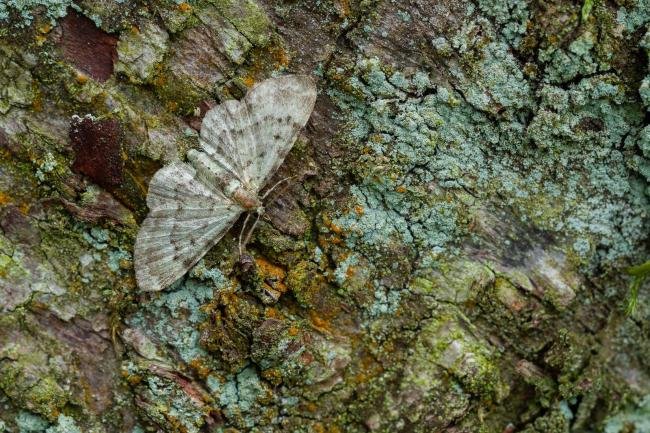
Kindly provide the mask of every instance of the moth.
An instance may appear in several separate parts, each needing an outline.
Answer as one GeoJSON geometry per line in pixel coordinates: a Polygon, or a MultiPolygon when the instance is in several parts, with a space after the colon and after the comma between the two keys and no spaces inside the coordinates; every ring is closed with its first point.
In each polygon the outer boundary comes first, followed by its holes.
{"type": "Polygon", "coordinates": [[[171,163],[157,171],[150,182],[146,201],[149,211],[138,232],[134,250],[135,274],[141,291],[157,291],[162,290],[181,277],[203,257],[223,236],[243,212],[263,214],[261,190],[284,160],[310,116],[316,100],[316,85],[310,77],[302,75],[288,75],[266,80],[251,88],[241,101],[229,100],[209,110],[202,121],[199,139],[200,150],[194,149],[187,152],[187,163],[179,161],[171,163]]]}

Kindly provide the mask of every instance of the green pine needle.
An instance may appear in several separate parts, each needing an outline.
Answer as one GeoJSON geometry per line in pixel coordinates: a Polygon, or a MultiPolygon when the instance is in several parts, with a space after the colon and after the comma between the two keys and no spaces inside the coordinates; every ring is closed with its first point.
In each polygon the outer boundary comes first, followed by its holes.
{"type": "Polygon", "coordinates": [[[639,290],[644,281],[650,274],[650,259],[644,263],[627,269],[626,273],[634,278],[630,286],[630,290],[626,312],[628,316],[632,315],[636,311],[639,290]]]}
{"type": "Polygon", "coordinates": [[[584,0],[584,1],[581,12],[581,19],[584,24],[590,15],[592,8],[593,8],[594,0],[584,0]]]}

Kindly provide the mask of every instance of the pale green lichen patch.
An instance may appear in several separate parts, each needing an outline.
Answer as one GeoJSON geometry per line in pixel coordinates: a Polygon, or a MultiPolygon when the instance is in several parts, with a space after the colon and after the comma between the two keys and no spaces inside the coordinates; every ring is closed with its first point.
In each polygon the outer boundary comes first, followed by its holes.
{"type": "Polygon", "coordinates": [[[254,0],[244,0],[240,1],[230,0],[211,0],[221,14],[242,34],[254,45],[258,46],[262,46],[269,42],[271,31],[271,22],[263,8],[258,5],[254,0]]]}
{"type": "Polygon", "coordinates": [[[155,24],[147,21],[138,28],[123,31],[117,45],[118,61],[115,65],[115,71],[124,73],[128,76],[130,80],[136,83],[147,83],[151,80],[156,71],[156,66],[161,62],[166,51],[169,37],[166,31],[155,24]]]}
{"type": "MultiPolygon", "coordinates": [[[[0,114],[6,114],[12,106],[27,107],[31,105],[36,95],[33,85],[33,81],[32,76],[28,69],[23,68],[11,58],[11,52],[8,52],[4,47],[0,47],[0,114]]],[[[0,16],[2,14],[0,5],[0,16]]]]}

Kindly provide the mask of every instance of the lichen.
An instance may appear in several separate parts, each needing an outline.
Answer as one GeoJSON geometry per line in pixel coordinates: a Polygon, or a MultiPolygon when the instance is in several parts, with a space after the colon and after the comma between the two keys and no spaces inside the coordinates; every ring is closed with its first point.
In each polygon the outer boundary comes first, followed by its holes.
{"type": "Polygon", "coordinates": [[[0,21],[8,22],[13,17],[14,13],[18,15],[18,19],[11,23],[19,27],[30,25],[34,18],[34,12],[42,8],[44,10],[44,15],[51,20],[53,25],[56,19],[63,17],[67,14],[67,8],[72,6],[73,2],[69,0],[7,0],[0,3],[0,21]]]}
{"type": "Polygon", "coordinates": [[[138,28],[134,28],[123,32],[117,45],[118,61],[115,65],[115,71],[124,73],[128,76],[130,80],[136,83],[148,83],[157,71],[156,66],[162,61],[167,48],[169,36],[165,30],[150,22],[146,22],[138,28]]]}

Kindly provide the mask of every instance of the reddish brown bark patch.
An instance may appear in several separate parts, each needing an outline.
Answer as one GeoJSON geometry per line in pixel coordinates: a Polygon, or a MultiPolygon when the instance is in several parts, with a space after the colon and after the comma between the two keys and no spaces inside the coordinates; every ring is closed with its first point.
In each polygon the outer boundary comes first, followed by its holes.
{"type": "Polygon", "coordinates": [[[62,34],[61,42],[64,58],[80,70],[98,81],[105,81],[112,75],[114,62],[117,58],[116,46],[118,39],[96,27],[93,21],[71,10],[61,22],[62,34]]]}
{"type": "Polygon", "coordinates": [[[122,182],[123,164],[121,143],[122,131],[119,122],[115,119],[95,120],[88,116],[81,118],[75,115],[71,123],[69,135],[76,155],[72,168],[76,172],[86,175],[94,182],[105,188],[117,186],[122,182]]]}

